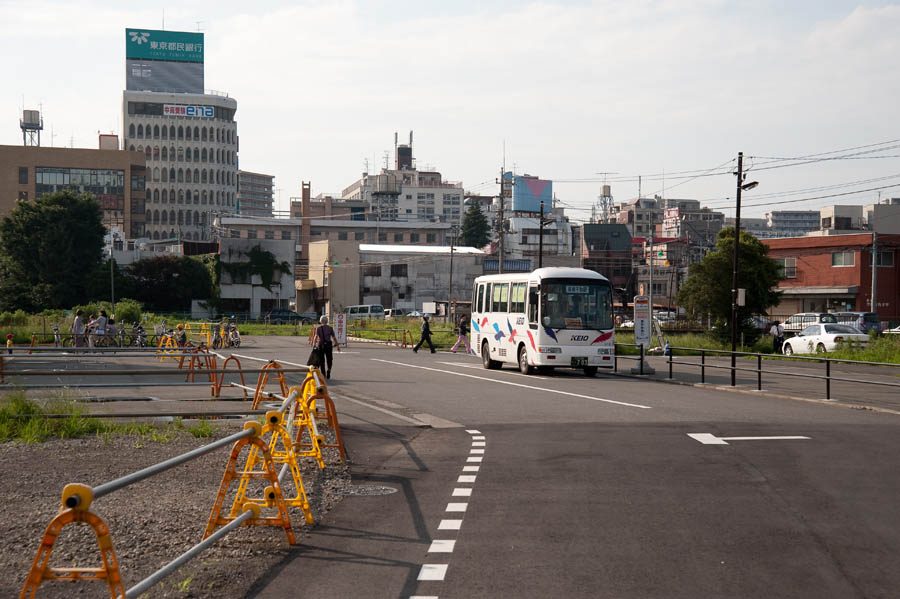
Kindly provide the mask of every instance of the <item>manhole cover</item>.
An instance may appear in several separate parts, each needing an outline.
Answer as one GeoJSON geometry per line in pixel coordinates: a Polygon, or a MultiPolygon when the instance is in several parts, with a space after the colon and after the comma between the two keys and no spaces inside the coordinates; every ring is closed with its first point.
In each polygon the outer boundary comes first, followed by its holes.
{"type": "Polygon", "coordinates": [[[388,495],[397,492],[396,488],[386,486],[370,485],[350,485],[345,492],[345,495],[367,496],[388,495]]]}

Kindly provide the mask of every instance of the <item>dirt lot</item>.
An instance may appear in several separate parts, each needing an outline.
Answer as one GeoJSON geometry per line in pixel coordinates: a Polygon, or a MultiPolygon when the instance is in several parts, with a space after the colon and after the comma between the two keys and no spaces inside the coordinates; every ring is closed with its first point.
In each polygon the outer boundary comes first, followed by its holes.
{"type": "MultiPolygon", "coordinates": [[[[18,597],[46,527],[57,511],[63,486],[73,481],[95,486],[209,443],[211,439],[198,439],[186,432],[179,432],[164,440],[131,436],[50,441],[36,446],[13,443],[0,444],[0,494],[6,506],[0,525],[0,597],[18,597]]],[[[220,484],[230,450],[223,447],[190,462],[95,500],[93,510],[108,524],[126,590],[200,541],[220,484]]],[[[238,599],[244,597],[255,581],[290,551],[283,530],[271,527],[244,527],[233,533],[156,586],[146,597],[238,599]]],[[[334,450],[327,450],[326,469],[322,472],[310,460],[302,466],[304,486],[317,521],[342,498],[350,477],[334,450]]],[[[96,567],[101,564],[94,535],[88,526],[73,524],[63,530],[51,556],[51,567],[96,567]]],[[[36,596],[45,599],[80,597],[109,597],[107,585],[99,582],[49,582],[42,585],[36,596]]],[[[298,544],[302,542],[306,527],[300,508],[288,509],[298,544]]],[[[220,438],[239,430],[238,424],[223,424],[216,434],[220,438]]],[[[294,491],[288,483],[286,491],[294,491]]]]}

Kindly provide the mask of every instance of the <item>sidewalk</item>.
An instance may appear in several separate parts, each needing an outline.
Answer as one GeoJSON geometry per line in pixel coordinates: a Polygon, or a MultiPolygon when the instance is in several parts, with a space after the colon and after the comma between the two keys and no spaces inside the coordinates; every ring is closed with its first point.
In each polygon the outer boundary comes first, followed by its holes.
{"type": "MultiPolygon", "coordinates": [[[[830,401],[850,406],[885,410],[900,413],[900,367],[871,366],[856,364],[831,363],[830,401]],[[884,386],[884,382],[896,386],[884,386]]],[[[705,382],[701,383],[701,356],[673,356],[672,379],[669,379],[669,365],[667,356],[646,356],[647,363],[655,370],[654,374],[645,374],[644,378],[675,383],[708,386],[741,392],[758,393],[758,363],[755,357],[744,357],[737,360],[736,387],[731,387],[730,357],[706,355],[705,382]]],[[[825,379],[826,369],[824,362],[771,359],[762,358],[761,393],[808,400],[825,400],[827,383],[825,379]]],[[[638,366],[637,356],[619,356],[617,375],[632,376],[632,369],[638,366]]]]}

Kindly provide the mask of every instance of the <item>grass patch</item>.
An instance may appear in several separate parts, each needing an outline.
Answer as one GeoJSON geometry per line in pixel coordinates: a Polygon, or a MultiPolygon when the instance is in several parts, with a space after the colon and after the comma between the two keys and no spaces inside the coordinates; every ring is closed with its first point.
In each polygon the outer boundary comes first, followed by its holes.
{"type": "Polygon", "coordinates": [[[0,442],[20,441],[29,444],[40,443],[52,438],[69,439],[97,436],[108,444],[114,436],[132,436],[139,447],[149,443],[169,443],[186,429],[196,438],[208,438],[215,434],[218,428],[207,420],[191,427],[184,427],[180,419],[163,425],[140,422],[111,423],[98,418],[90,417],[79,403],[70,398],[58,397],[39,402],[27,398],[24,391],[15,391],[0,397],[0,442]],[[52,418],[47,415],[66,415],[52,418]]]}

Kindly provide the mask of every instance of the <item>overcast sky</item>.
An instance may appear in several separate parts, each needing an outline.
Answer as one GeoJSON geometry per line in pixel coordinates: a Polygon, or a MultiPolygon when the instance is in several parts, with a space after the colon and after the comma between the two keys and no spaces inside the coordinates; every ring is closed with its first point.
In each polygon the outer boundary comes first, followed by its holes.
{"type": "Polygon", "coordinates": [[[881,186],[883,197],[900,196],[900,157],[898,115],[900,88],[900,3],[825,0],[545,2],[446,1],[372,2],[236,2],[194,3],[52,1],[0,2],[0,144],[21,144],[20,109],[44,109],[43,145],[97,147],[97,131],[121,133],[126,28],[161,29],[179,30],[204,32],[206,89],[226,92],[236,99],[241,168],[274,175],[279,209],[300,193],[300,181],[311,181],[313,193],[339,192],[360,176],[368,159],[370,173],[382,167],[398,130],[402,144],[414,130],[414,153],[420,168],[430,165],[471,191],[493,195],[505,152],[506,168],[555,180],[554,191],[574,220],[585,220],[606,176],[617,202],[638,196],[638,174],[643,195],[701,199],[708,206],[733,214],[735,179],[729,172],[741,150],[759,187],[743,195],[743,217],[761,216],[772,209],[809,209],[837,203],[873,204],[881,186]],[[842,158],[795,166],[777,160],[825,153],[842,158]]]}

